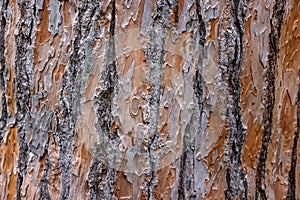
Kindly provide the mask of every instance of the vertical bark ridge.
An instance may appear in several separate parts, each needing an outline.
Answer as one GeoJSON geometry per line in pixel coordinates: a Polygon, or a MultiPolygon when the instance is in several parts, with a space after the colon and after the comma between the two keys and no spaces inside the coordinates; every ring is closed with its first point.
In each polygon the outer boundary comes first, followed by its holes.
{"type": "Polygon", "coordinates": [[[269,51],[270,51],[268,63],[268,67],[265,73],[265,83],[263,105],[264,103],[263,126],[263,131],[261,149],[259,154],[259,158],[257,166],[256,181],[256,186],[255,199],[267,199],[267,195],[265,191],[265,183],[266,164],[268,149],[272,133],[272,126],[273,112],[275,101],[275,69],[277,66],[277,60],[279,49],[279,43],[281,27],[285,10],[286,0],[276,0],[275,4],[273,8],[273,12],[272,17],[270,21],[271,31],[269,35],[269,51]]]}
{"type": "Polygon", "coordinates": [[[0,96],[1,100],[0,101],[2,105],[1,104],[0,117],[0,147],[1,145],[5,129],[7,123],[8,113],[7,107],[6,88],[5,73],[6,69],[5,50],[5,43],[6,23],[6,17],[5,17],[7,10],[8,5],[8,1],[4,0],[2,4],[0,16],[0,84],[2,95],[0,96]]]}
{"type": "MultiPolygon", "coordinates": [[[[295,132],[293,144],[291,162],[291,169],[290,167],[288,182],[289,182],[287,194],[287,200],[295,200],[296,198],[296,177],[297,159],[297,155],[298,149],[297,151],[299,137],[300,127],[300,84],[298,84],[297,103],[297,128],[295,132]]],[[[298,73],[298,77],[300,74],[300,70],[298,73]]]]}
{"type": "Polygon", "coordinates": [[[77,22],[75,32],[75,37],[72,48],[72,52],[70,56],[68,66],[63,76],[63,84],[61,92],[60,106],[57,107],[57,134],[60,158],[60,164],[62,173],[61,190],[61,199],[65,199],[69,198],[72,179],[72,175],[71,171],[72,167],[73,151],[73,145],[76,132],[75,129],[76,120],[80,113],[81,106],[80,102],[82,99],[82,89],[84,86],[81,81],[83,76],[86,76],[87,67],[85,63],[89,53],[90,47],[93,43],[94,37],[90,41],[88,37],[90,34],[94,34],[94,25],[93,23],[98,14],[96,11],[99,11],[99,3],[96,1],[87,0],[85,1],[78,2],[78,9],[77,22]]]}
{"type": "Polygon", "coordinates": [[[170,23],[169,17],[170,17],[169,9],[174,6],[171,1],[165,0],[158,0],[155,5],[155,9],[153,17],[153,23],[151,28],[148,34],[150,39],[148,44],[146,45],[145,50],[146,57],[150,64],[150,69],[148,73],[149,80],[147,81],[151,82],[152,92],[150,95],[149,100],[150,113],[149,117],[148,132],[145,138],[144,142],[146,146],[147,150],[146,156],[147,168],[145,171],[145,192],[147,199],[155,199],[154,187],[157,187],[158,179],[157,173],[160,161],[161,161],[160,155],[161,151],[160,134],[158,128],[159,119],[160,111],[160,103],[162,95],[162,87],[163,71],[165,67],[165,63],[164,59],[165,53],[164,47],[165,49],[166,30],[170,23]]]}
{"type": "Polygon", "coordinates": [[[230,157],[229,166],[226,170],[227,190],[225,190],[225,199],[234,199],[238,197],[240,199],[247,199],[247,186],[246,173],[242,168],[241,157],[241,153],[242,149],[245,139],[246,135],[246,131],[243,126],[242,121],[241,109],[240,102],[241,85],[239,79],[239,73],[241,68],[243,56],[243,37],[244,33],[245,9],[245,2],[242,0],[233,0],[232,3],[234,26],[236,30],[234,41],[235,40],[234,52],[232,56],[233,60],[228,64],[226,76],[228,77],[228,88],[230,96],[229,99],[230,107],[229,104],[227,109],[228,115],[228,120],[230,128],[230,133],[228,139],[229,151],[228,156],[230,157]]]}
{"type": "Polygon", "coordinates": [[[48,134],[48,138],[47,142],[45,146],[45,149],[43,157],[45,157],[46,161],[44,171],[43,169],[43,174],[41,178],[40,185],[40,190],[38,199],[47,200],[51,200],[51,197],[48,188],[48,173],[51,168],[51,164],[49,156],[48,147],[49,149],[49,144],[51,141],[50,134],[48,134]]]}
{"type": "Polygon", "coordinates": [[[108,50],[106,54],[106,62],[101,75],[103,82],[102,90],[96,93],[94,101],[95,101],[96,113],[98,121],[96,126],[98,130],[102,130],[98,134],[102,139],[101,143],[96,147],[96,151],[90,169],[89,178],[90,199],[115,199],[116,175],[117,171],[115,168],[118,154],[118,146],[120,141],[117,128],[112,130],[112,125],[114,121],[114,117],[112,114],[113,107],[112,102],[115,94],[118,81],[118,77],[116,65],[115,39],[116,13],[116,1],[114,0],[111,3],[111,16],[109,32],[110,36],[108,43],[108,50]]]}
{"type": "Polygon", "coordinates": [[[32,75],[33,63],[33,41],[35,34],[34,30],[35,26],[34,22],[35,12],[35,2],[31,0],[18,1],[21,12],[20,18],[17,24],[18,33],[15,35],[16,47],[15,74],[14,86],[16,110],[17,132],[19,147],[19,156],[18,165],[19,171],[17,181],[17,199],[21,199],[21,187],[23,183],[23,180],[26,175],[27,171],[28,153],[27,134],[31,127],[32,121],[30,113],[31,109],[32,91],[34,91],[34,87],[32,75]]]}
{"type": "Polygon", "coordinates": [[[57,138],[59,150],[59,157],[60,169],[62,174],[61,183],[61,195],[60,199],[67,199],[69,196],[70,187],[71,179],[72,155],[73,150],[72,146],[75,135],[75,122],[72,102],[75,95],[74,90],[74,85],[75,79],[77,75],[77,71],[80,66],[78,61],[79,56],[78,54],[79,40],[77,37],[74,42],[73,51],[70,60],[69,66],[66,70],[63,76],[63,84],[61,92],[60,107],[57,107],[56,115],[57,127],[57,138]]]}
{"type": "MultiPolygon", "coordinates": [[[[181,158],[180,167],[180,175],[178,193],[179,199],[196,199],[197,195],[196,189],[194,185],[194,178],[195,152],[194,153],[195,138],[192,136],[199,136],[201,130],[199,126],[197,133],[185,133],[183,140],[182,154],[181,158]]],[[[199,45],[199,57],[198,64],[196,67],[196,72],[195,72],[193,88],[194,88],[194,94],[197,100],[198,107],[199,111],[199,120],[200,118],[199,124],[201,124],[201,118],[203,110],[203,91],[204,83],[202,75],[204,46],[206,39],[206,32],[205,23],[203,20],[201,12],[200,0],[195,0],[196,10],[196,14],[198,25],[198,30],[196,31],[198,42],[196,45],[199,45]]]]}

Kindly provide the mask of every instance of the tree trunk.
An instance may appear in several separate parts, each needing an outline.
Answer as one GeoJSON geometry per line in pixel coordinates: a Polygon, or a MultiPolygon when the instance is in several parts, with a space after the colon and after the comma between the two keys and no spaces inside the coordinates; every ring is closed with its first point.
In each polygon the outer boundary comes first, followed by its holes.
{"type": "Polygon", "coordinates": [[[212,1],[196,0],[39,0],[0,0],[0,7],[0,173],[0,199],[279,199],[300,199],[300,172],[298,168],[300,116],[299,69],[300,61],[300,0],[275,0],[271,1],[237,0],[212,1]]]}

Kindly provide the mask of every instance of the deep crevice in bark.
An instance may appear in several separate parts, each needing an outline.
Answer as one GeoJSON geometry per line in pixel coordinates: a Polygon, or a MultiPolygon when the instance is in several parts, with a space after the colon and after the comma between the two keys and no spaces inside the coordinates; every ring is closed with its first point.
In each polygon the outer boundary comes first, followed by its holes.
{"type": "Polygon", "coordinates": [[[263,123],[263,131],[261,149],[259,154],[259,158],[257,166],[256,181],[256,186],[255,199],[267,199],[267,196],[264,185],[265,183],[266,164],[268,149],[272,134],[272,126],[273,112],[275,101],[275,69],[277,65],[277,60],[279,49],[279,43],[281,27],[283,19],[284,11],[286,0],[276,0],[275,4],[273,8],[273,12],[272,17],[270,21],[271,31],[269,37],[269,45],[270,51],[268,64],[268,68],[266,69],[265,80],[264,100],[263,102],[264,106],[263,123]]]}
{"type": "Polygon", "coordinates": [[[112,107],[112,103],[114,95],[115,88],[118,81],[118,78],[116,66],[115,40],[116,12],[116,1],[114,0],[111,3],[112,9],[111,13],[112,17],[110,23],[110,36],[108,48],[107,59],[107,63],[105,68],[101,75],[104,80],[103,90],[99,93],[95,95],[95,103],[97,110],[98,128],[102,130],[105,138],[104,140],[107,144],[103,143],[96,147],[96,151],[90,169],[89,176],[89,181],[90,199],[114,199],[116,176],[117,171],[110,165],[106,159],[108,158],[108,154],[112,154],[115,152],[111,152],[103,145],[114,145],[115,151],[117,151],[119,140],[118,131],[117,129],[111,130],[111,127],[114,121],[112,114],[111,116],[112,107]]]}
{"type": "MultiPolygon", "coordinates": [[[[300,84],[298,85],[297,102],[297,128],[294,137],[293,145],[292,149],[291,166],[289,173],[288,183],[289,181],[287,195],[287,200],[295,200],[296,198],[296,177],[297,159],[298,159],[297,157],[298,149],[297,151],[299,137],[300,127],[300,84]]],[[[300,71],[299,70],[298,75],[300,75],[300,71]]]]}
{"type": "Polygon", "coordinates": [[[224,191],[225,199],[233,199],[237,198],[242,199],[247,199],[247,191],[248,187],[246,178],[246,174],[242,167],[241,154],[246,135],[246,131],[243,126],[240,102],[241,90],[241,85],[239,79],[239,73],[241,69],[243,54],[243,45],[244,25],[245,15],[244,11],[245,5],[245,1],[235,0],[231,2],[232,7],[228,9],[233,18],[233,22],[232,26],[237,30],[234,36],[229,34],[227,28],[224,36],[226,40],[225,45],[229,47],[225,51],[223,63],[224,66],[222,70],[223,79],[227,82],[228,92],[228,104],[226,110],[226,117],[228,121],[229,129],[229,135],[227,139],[228,150],[227,154],[228,164],[226,171],[226,177],[227,189],[224,191]],[[234,52],[230,51],[233,47],[234,52]]]}
{"type": "Polygon", "coordinates": [[[14,84],[15,106],[16,106],[15,115],[17,123],[17,134],[19,146],[19,157],[18,163],[19,171],[17,181],[17,199],[21,199],[21,189],[23,182],[23,180],[27,173],[28,151],[27,137],[28,129],[31,128],[32,122],[32,118],[30,114],[31,108],[31,102],[32,96],[31,89],[33,88],[32,81],[32,77],[33,59],[32,60],[33,51],[32,46],[33,42],[31,37],[35,35],[34,28],[35,6],[30,0],[18,3],[22,12],[19,20],[17,23],[18,34],[15,35],[16,47],[15,72],[14,84]]]}
{"type": "Polygon", "coordinates": [[[2,105],[1,104],[2,111],[0,114],[0,146],[1,146],[4,133],[4,129],[7,124],[8,113],[7,106],[6,89],[5,72],[6,68],[5,49],[5,43],[6,23],[6,17],[5,17],[7,10],[8,4],[8,0],[4,0],[2,6],[0,16],[1,17],[0,22],[1,25],[0,30],[0,78],[0,87],[2,87],[2,96],[0,96],[2,105]]]}
{"type": "Polygon", "coordinates": [[[62,199],[69,198],[72,179],[71,168],[72,168],[73,148],[73,144],[76,133],[75,132],[75,126],[76,120],[79,114],[78,99],[80,102],[82,95],[79,88],[84,87],[81,82],[81,78],[88,69],[85,63],[89,53],[84,47],[88,48],[92,42],[86,39],[93,30],[93,17],[98,15],[97,10],[99,6],[99,1],[85,1],[83,2],[78,2],[78,6],[77,11],[78,11],[77,22],[75,32],[76,32],[70,57],[68,67],[63,76],[63,84],[61,92],[60,107],[57,108],[57,113],[56,113],[58,125],[57,130],[57,134],[59,150],[59,158],[62,172],[61,197],[62,199]]]}
{"type": "Polygon", "coordinates": [[[170,22],[169,19],[170,15],[169,14],[168,9],[173,6],[168,0],[160,0],[155,3],[155,13],[153,17],[153,23],[151,29],[148,33],[151,43],[148,43],[144,51],[145,51],[146,57],[150,63],[149,78],[152,88],[152,92],[149,99],[148,105],[150,108],[150,117],[148,133],[146,137],[145,144],[147,148],[147,159],[148,169],[145,173],[145,194],[147,199],[151,199],[155,198],[154,189],[157,185],[157,174],[160,158],[158,154],[155,150],[155,148],[159,148],[160,144],[160,134],[158,128],[158,121],[160,112],[159,108],[162,94],[162,71],[164,68],[165,63],[164,61],[165,51],[164,47],[165,43],[165,30],[168,26],[170,22]]]}
{"type": "MultiPolygon", "coordinates": [[[[178,195],[179,199],[196,199],[197,197],[194,185],[194,176],[195,154],[194,149],[195,137],[194,139],[191,138],[193,133],[188,133],[184,135],[183,142],[182,151],[183,153],[181,157],[180,168],[180,177],[179,182],[178,195]],[[192,139],[192,144],[189,143],[189,141],[192,139]]],[[[194,79],[194,85],[193,83],[194,92],[195,98],[196,96],[199,112],[199,120],[200,118],[199,124],[201,124],[201,120],[203,109],[203,89],[204,81],[202,75],[203,56],[204,50],[203,50],[206,39],[206,29],[205,24],[202,17],[201,10],[200,1],[196,0],[196,12],[198,23],[198,29],[197,34],[199,34],[199,39],[198,43],[200,52],[199,59],[194,79]]],[[[197,131],[196,136],[200,134],[200,127],[197,131]]]]}
{"type": "Polygon", "coordinates": [[[78,59],[79,57],[78,52],[80,37],[78,35],[74,42],[73,46],[74,50],[70,57],[70,63],[63,76],[63,84],[61,92],[61,108],[57,108],[60,109],[56,111],[57,127],[57,135],[56,135],[58,143],[59,151],[59,158],[60,168],[62,173],[61,184],[61,199],[65,199],[69,198],[71,179],[72,156],[73,148],[72,146],[75,135],[75,121],[73,117],[73,107],[72,102],[74,94],[74,88],[73,90],[75,80],[77,75],[77,68],[80,67],[76,64],[79,63],[78,59]],[[62,117],[58,117],[60,112],[62,117]]]}
{"type": "Polygon", "coordinates": [[[48,138],[47,142],[45,146],[45,150],[43,156],[39,159],[43,159],[45,157],[46,160],[43,172],[39,186],[40,186],[39,197],[39,199],[46,200],[51,200],[51,197],[48,188],[48,173],[50,169],[51,171],[51,163],[49,154],[48,150],[50,142],[51,142],[51,138],[50,134],[48,134],[48,138]]]}

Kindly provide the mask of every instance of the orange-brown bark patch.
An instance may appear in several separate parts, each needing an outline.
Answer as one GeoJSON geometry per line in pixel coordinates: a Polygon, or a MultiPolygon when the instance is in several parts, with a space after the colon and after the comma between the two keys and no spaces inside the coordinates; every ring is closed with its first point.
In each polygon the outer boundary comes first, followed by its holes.
{"type": "Polygon", "coordinates": [[[13,171],[13,169],[11,173],[9,176],[8,190],[7,193],[7,200],[12,200],[16,199],[16,188],[18,173],[15,174],[13,171]]]}
{"type": "Polygon", "coordinates": [[[244,23],[245,35],[247,37],[251,37],[251,28],[252,16],[251,16],[247,18],[244,23]]]}
{"type": "Polygon", "coordinates": [[[222,158],[224,153],[223,150],[226,139],[229,134],[229,128],[226,122],[222,129],[222,131],[218,139],[214,145],[212,147],[207,157],[204,158],[204,161],[207,163],[208,167],[208,172],[211,172],[209,173],[216,171],[216,168],[219,160],[220,161],[222,158]],[[216,157],[214,156],[217,155],[216,157]]]}
{"type": "Polygon", "coordinates": [[[48,29],[49,12],[48,12],[47,8],[49,4],[49,0],[45,0],[43,4],[43,7],[41,11],[40,12],[41,16],[41,20],[37,28],[36,35],[36,44],[40,45],[47,41],[50,37],[51,34],[49,30],[48,29]]]}
{"type": "Polygon", "coordinates": [[[216,32],[216,25],[218,28],[219,24],[218,26],[219,17],[215,18],[217,19],[213,19],[209,21],[210,27],[211,27],[210,30],[210,34],[208,38],[207,37],[207,41],[213,41],[215,40],[216,32]]]}
{"type": "Polygon", "coordinates": [[[249,117],[247,127],[248,127],[247,136],[244,143],[242,151],[242,158],[243,162],[242,162],[244,167],[249,167],[256,168],[257,164],[258,156],[260,148],[260,144],[262,139],[262,135],[259,133],[262,133],[262,126],[258,121],[258,120],[254,118],[254,116],[252,112],[248,112],[249,117]]]}
{"type": "Polygon", "coordinates": [[[134,67],[139,67],[144,65],[148,62],[146,62],[145,51],[144,53],[143,49],[138,49],[136,50],[131,52],[129,56],[129,57],[122,56],[124,57],[124,66],[123,70],[122,75],[125,75],[128,71],[133,61],[134,61],[134,67]]]}
{"type": "Polygon", "coordinates": [[[14,172],[14,165],[18,155],[18,147],[17,130],[17,126],[15,125],[14,127],[10,128],[10,130],[7,137],[6,143],[2,142],[0,149],[0,154],[3,155],[3,165],[0,167],[2,168],[1,173],[4,173],[9,174],[9,178],[8,189],[7,194],[8,194],[7,198],[10,199],[14,199],[14,198],[16,194],[16,182],[18,174],[14,172]]]}
{"type": "Polygon", "coordinates": [[[119,199],[130,199],[134,197],[132,197],[133,191],[132,184],[127,180],[127,176],[122,171],[118,171],[117,173],[116,180],[116,191],[115,196],[119,199]]]}
{"type": "Polygon", "coordinates": [[[295,119],[296,109],[297,109],[296,105],[292,105],[291,99],[289,94],[288,91],[287,91],[284,97],[283,103],[280,116],[280,120],[279,125],[282,131],[282,133],[285,138],[285,143],[284,150],[287,151],[291,150],[293,143],[294,139],[293,137],[296,130],[295,127],[295,123],[296,123],[295,119]]]}
{"type": "Polygon", "coordinates": [[[161,169],[157,172],[158,180],[158,187],[155,187],[154,192],[157,199],[171,199],[171,190],[176,180],[176,169],[173,165],[169,165],[161,169]]]}
{"type": "Polygon", "coordinates": [[[71,22],[70,10],[70,2],[68,1],[64,1],[63,10],[64,26],[69,26],[71,22]]]}

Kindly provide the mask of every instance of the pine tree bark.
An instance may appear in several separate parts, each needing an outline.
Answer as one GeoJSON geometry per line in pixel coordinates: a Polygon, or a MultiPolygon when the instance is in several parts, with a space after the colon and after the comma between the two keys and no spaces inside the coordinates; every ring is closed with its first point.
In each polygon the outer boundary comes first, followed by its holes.
{"type": "Polygon", "coordinates": [[[299,144],[300,118],[299,61],[300,29],[300,0],[247,1],[243,0],[208,1],[200,0],[127,0],[1,0],[0,6],[0,199],[281,199],[300,199],[299,144]]]}

